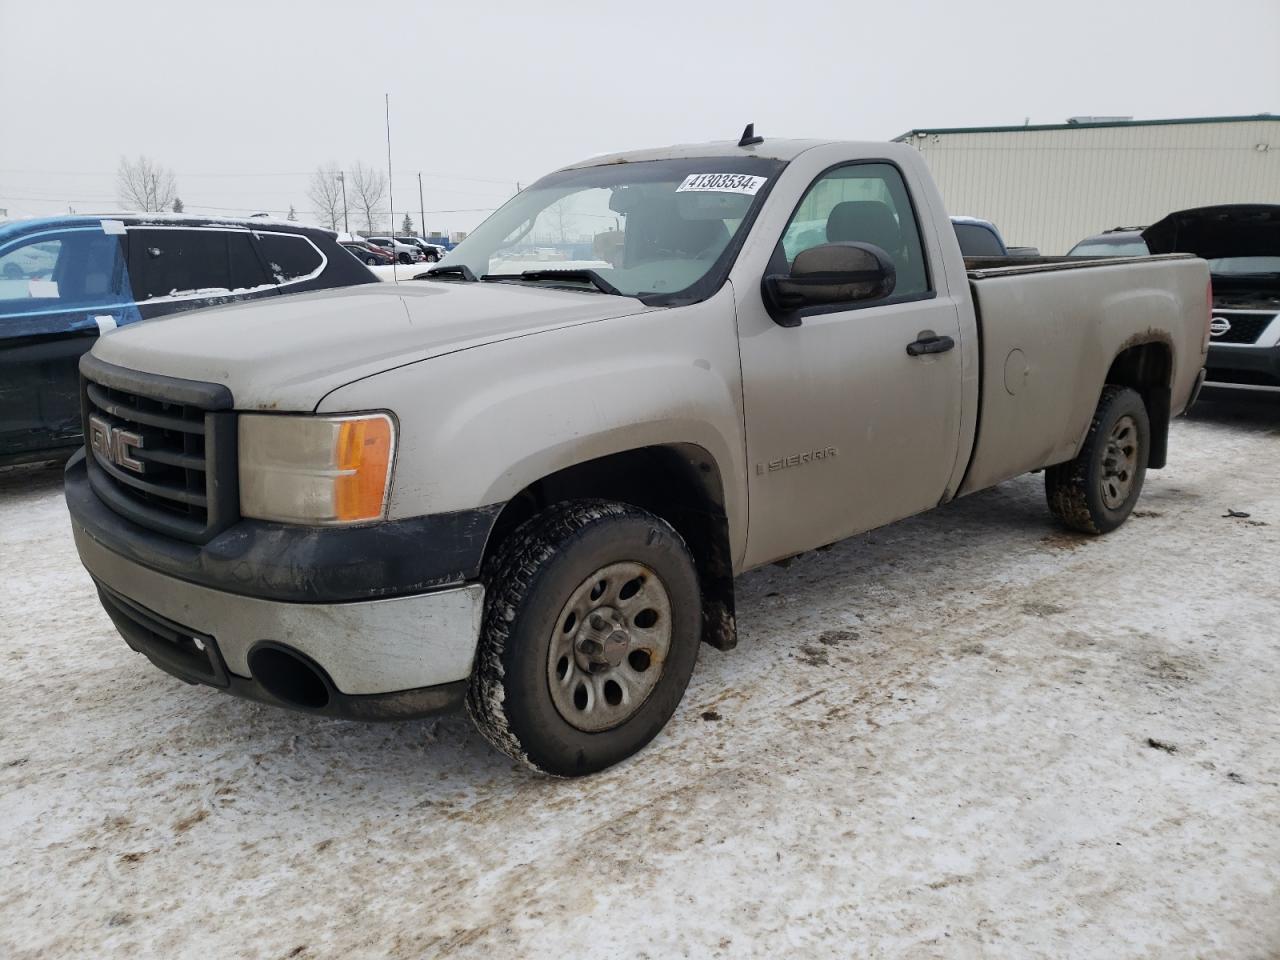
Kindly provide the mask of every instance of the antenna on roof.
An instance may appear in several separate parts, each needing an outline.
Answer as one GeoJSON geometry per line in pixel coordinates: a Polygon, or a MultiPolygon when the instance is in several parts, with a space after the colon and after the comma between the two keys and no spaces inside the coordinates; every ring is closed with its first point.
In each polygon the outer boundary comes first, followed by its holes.
{"type": "Polygon", "coordinates": [[[737,146],[744,147],[753,146],[763,142],[765,138],[755,135],[754,130],[754,123],[748,123],[745,128],[737,146]]]}

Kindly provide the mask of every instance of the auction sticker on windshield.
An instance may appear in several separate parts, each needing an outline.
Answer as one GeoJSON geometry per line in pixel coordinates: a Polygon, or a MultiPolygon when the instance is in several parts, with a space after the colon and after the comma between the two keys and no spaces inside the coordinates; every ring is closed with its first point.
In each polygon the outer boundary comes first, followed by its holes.
{"type": "Polygon", "coordinates": [[[676,192],[725,192],[751,195],[755,195],[767,181],[768,177],[725,173],[721,174],[706,173],[704,174],[691,174],[681,183],[676,192]]]}

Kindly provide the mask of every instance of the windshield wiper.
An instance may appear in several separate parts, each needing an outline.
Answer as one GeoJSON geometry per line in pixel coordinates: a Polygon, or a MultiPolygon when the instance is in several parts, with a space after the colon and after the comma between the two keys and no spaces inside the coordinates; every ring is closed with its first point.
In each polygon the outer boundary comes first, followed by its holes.
{"type": "Polygon", "coordinates": [[[422,274],[417,275],[414,279],[421,277],[457,277],[467,282],[476,282],[478,278],[466,264],[452,264],[448,265],[438,266],[429,269],[422,274]]]}
{"type": "Polygon", "coordinates": [[[485,281],[503,281],[516,280],[537,282],[542,281],[561,281],[589,283],[602,293],[618,296],[627,296],[624,293],[599,274],[596,270],[585,268],[569,268],[565,269],[548,269],[526,270],[519,274],[486,274],[481,279],[485,281]]]}

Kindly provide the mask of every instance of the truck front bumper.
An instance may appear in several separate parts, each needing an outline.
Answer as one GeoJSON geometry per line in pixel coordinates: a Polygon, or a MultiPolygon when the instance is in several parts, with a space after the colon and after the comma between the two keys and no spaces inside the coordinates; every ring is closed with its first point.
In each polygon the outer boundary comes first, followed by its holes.
{"type": "Polygon", "coordinates": [[[1206,377],[1204,387],[1207,392],[1228,391],[1246,393],[1280,395],[1280,342],[1268,346],[1211,344],[1206,361],[1206,377]]]}
{"type": "Polygon", "coordinates": [[[400,596],[332,602],[296,602],[252,596],[200,584],[146,566],[107,545],[121,520],[88,491],[81,460],[74,458],[67,471],[67,494],[75,542],[82,562],[97,585],[103,605],[127,643],[159,667],[188,682],[208,684],[234,694],[311,713],[365,720],[404,719],[447,711],[462,704],[472,667],[482,614],[484,590],[477,582],[400,596]]]}

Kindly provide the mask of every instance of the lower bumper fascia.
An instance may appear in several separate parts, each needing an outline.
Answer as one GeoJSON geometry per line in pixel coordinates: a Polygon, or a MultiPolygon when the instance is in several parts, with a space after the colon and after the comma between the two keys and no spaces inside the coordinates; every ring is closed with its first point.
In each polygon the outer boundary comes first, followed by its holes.
{"type": "Polygon", "coordinates": [[[165,618],[141,606],[98,581],[94,581],[104,608],[128,646],[148,659],[157,668],[185,682],[212,687],[243,698],[312,715],[360,721],[393,721],[419,718],[458,711],[465,701],[468,679],[411,689],[369,694],[347,694],[338,689],[322,666],[298,651],[277,644],[299,662],[324,686],[323,703],[312,707],[279,697],[255,678],[231,673],[215,639],[165,618]]]}
{"type": "Polygon", "coordinates": [[[336,693],[325,707],[320,709],[306,709],[274,697],[253,679],[230,675],[230,685],[223,692],[270,705],[309,714],[363,722],[385,722],[409,720],[460,712],[464,705],[468,684],[466,680],[408,690],[377,694],[351,695],[336,693]]]}

